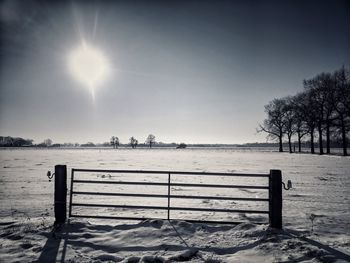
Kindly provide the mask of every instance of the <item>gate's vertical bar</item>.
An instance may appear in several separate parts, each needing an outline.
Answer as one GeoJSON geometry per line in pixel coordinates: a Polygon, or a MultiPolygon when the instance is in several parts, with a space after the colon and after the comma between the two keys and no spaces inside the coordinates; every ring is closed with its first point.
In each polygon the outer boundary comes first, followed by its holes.
{"type": "Polygon", "coordinates": [[[168,208],[167,219],[170,220],[170,193],[171,187],[170,189],[171,179],[171,175],[172,174],[168,173],[168,208]]]}
{"type": "Polygon", "coordinates": [[[66,165],[56,165],[55,168],[55,182],[54,201],[55,225],[64,223],[66,220],[66,210],[67,188],[67,169],[66,165]]]}
{"type": "Polygon", "coordinates": [[[269,181],[269,223],[271,227],[279,229],[282,229],[282,174],[280,170],[270,170],[269,181]]]}
{"type": "Polygon", "coordinates": [[[69,217],[73,216],[72,215],[72,203],[73,189],[74,173],[75,172],[73,168],[71,171],[71,177],[70,192],[69,207],[69,217]]]}

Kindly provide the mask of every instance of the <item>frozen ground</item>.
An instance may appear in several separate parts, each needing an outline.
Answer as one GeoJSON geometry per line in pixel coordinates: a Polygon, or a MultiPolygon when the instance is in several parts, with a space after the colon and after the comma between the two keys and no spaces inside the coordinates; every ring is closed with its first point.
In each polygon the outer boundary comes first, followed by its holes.
{"type": "MultiPolygon", "coordinates": [[[[55,258],[73,262],[112,261],[136,262],[141,261],[147,262],[178,261],[186,259],[195,262],[275,262],[299,262],[303,261],[322,262],[347,261],[350,250],[350,159],[337,156],[321,156],[305,154],[293,154],[262,151],[219,149],[162,149],[78,150],[36,150],[32,149],[18,150],[0,150],[0,178],[1,182],[0,195],[0,262],[51,261],[55,258]],[[284,231],[275,233],[268,229],[266,225],[247,223],[236,226],[226,226],[191,224],[178,220],[171,223],[166,221],[122,222],[87,220],[74,220],[53,238],[50,232],[52,221],[53,184],[49,182],[46,176],[47,170],[52,170],[55,164],[67,164],[69,168],[101,168],[150,170],[213,171],[221,172],[266,173],[271,169],[282,169],[284,180],[293,180],[293,190],[284,191],[284,205],[283,209],[284,231]]],[[[179,213],[171,215],[179,219],[200,218],[253,222],[264,222],[266,218],[241,214],[233,215],[216,213],[198,214],[179,213]]],[[[200,203],[180,203],[176,205],[236,208],[247,204],[229,203],[217,203],[204,200],[200,203]]],[[[228,193],[224,191],[200,193],[204,195],[222,195],[264,197],[264,193],[257,191],[228,193]]],[[[144,211],[138,211],[138,216],[164,217],[164,214],[150,214],[144,211]]],[[[111,204],[121,200],[108,199],[95,200],[111,204]]],[[[101,179],[103,175],[99,174],[81,175],[101,179]]],[[[104,210],[95,212],[117,214],[121,212],[104,210]]],[[[135,199],[122,201],[139,203],[144,201],[135,199]]],[[[200,179],[197,180],[221,180],[225,183],[223,178],[200,179]]],[[[174,180],[196,180],[192,178],[174,178],[174,180]]],[[[152,180],[163,180],[163,178],[151,175],[152,180]]],[[[131,180],[148,180],[149,178],[138,177],[131,180]]],[[[259,204],[248,204],[249,208],[255,205],[262,209],[259,204]]],[[[105,177],[105,180],[121,179],[105,177]]],[[[180,193],[185,189],[174,189],[180,193]]],[[[122,188],[117,191],[130,191],[122,188]]],[[[132,189],[139,192],[143,189],[132,189]]],[[[146,189],[151,192],[157,189],[146,189]]],[[[84,212],[77,209],[76,213],[84,212]]],[[[112,189],[98,189],[108,191],[112,189]]]]}

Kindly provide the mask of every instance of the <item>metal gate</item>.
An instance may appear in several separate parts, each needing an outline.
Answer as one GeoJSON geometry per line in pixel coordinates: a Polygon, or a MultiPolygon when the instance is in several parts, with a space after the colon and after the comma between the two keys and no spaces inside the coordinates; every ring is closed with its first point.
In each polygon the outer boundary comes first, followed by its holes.
{"type": "MultiPolygon", "coordinates": [[[[186,211],[228,213],[261,214],[267,214],[269,217],[269,222],[272,227],[282,228],[282,178],[280,170],[272,170],[267,174],[254,174],[203,172],[162,171],[113,170],[95,169],[77,169],[73,168],[71,171],[71,177],[69,199],[69,217],[108,219],[139,220],[149,219],[147,217],[129,216],[115,216],[92,214],[84,214],[74,213],[77,207],[121,209],[129,211],[140,210],[151,210],[166,211],[166,217],[156,219],[172,219],[172,211],[186,211]],[[262,210],[219,208],[188,207],[172,205],[172,201],[180,199],[205,200],[230,201],[259,202],[264,202],[268,204],[268,209],[262,210]],[[252,189],[266,191],[267,198],[202,195],[192,195],[176,194],[172,191],[173,187],[203,189],[243,189],[247,190],[252,189]],[[172,180],[173,176],[193,176],[193,178],[200,176],[208,176],[226,178],[238,177],[247,178],[255,177],[260,178],[267,178],[265,185],[253,185],[205,183],[179,183],[172,180]],[[165,200],[167,205],[136,205],[124,205],[116,204],[76,202],[75,199],[80,196],[91,196],[141,197],[143,202],[149,198],[155,198],[165,200]],[[165,188],[166,194],[154,194],[131,192],[124,192],[112,191],[108,192],[102,191],[82,191],[76,190],[76,185],[93,185],[101,186],[105,185],[141,186],[155,186],[165,188]],[[104,173],[109,175],[114,174],[132,175],[139,174],[150,174],[164,177],[164,182],[123,180],[95,180],[88,178],[81,179],[77,177],[82,173],[104,173]]],[[[191,220],[183,219],[187,221],[211,223],[236,223],[238,222],[227,221],[191,220]]]]}

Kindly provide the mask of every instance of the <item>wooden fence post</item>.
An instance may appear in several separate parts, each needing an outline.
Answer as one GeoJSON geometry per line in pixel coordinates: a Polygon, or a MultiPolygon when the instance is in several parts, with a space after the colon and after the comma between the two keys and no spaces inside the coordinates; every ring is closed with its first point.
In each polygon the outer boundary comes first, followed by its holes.
{"type": "Polygon", "coordinates": [[[282,229],[282,174],[280,170],[270,170],[269,181],[269,221],[270,227],[272,227],[278,229],[282,229]]]}
{"type": "Polygon", "coordinates": [[[54,197],[54,201],[55,225],[65,223],[66,219],[66,209],[67,187],[67,169],[66,165],[56,165],[55,168],[55,184],[54,197]]]}

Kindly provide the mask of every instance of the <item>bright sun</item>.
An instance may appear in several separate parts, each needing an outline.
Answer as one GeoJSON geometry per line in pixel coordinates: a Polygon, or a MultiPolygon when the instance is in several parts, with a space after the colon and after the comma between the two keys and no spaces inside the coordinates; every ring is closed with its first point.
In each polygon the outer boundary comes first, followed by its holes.
{"type": "Polygon", "coordinates": [[[69,70],[73,76],[77,80],[82,84],[89,89],[94,98],[95,89],[107,79],[110,69],[109,62],[105,56],[100,50],[88,45],[84,42],[82,45],[74,50],[69,54],[68,63],[69,70]]]}

